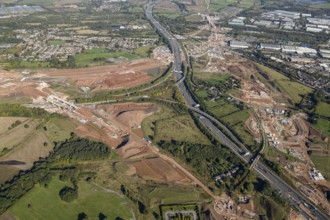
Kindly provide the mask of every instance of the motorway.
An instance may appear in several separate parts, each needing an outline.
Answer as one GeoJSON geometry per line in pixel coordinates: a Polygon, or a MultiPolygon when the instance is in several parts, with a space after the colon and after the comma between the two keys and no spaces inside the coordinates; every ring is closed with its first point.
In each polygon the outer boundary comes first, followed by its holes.
{"type": "MultiPolygon", "coordinates": [[[[319,210],[309,201],[275,174],[259,161],[258,161],[252,169],[263,179],[269,181],[273,188],[288,202],[293,206],[299,209],[304,216],[308,219],[314,219],[327,220],[328,216],[319,210]],[[312,213],[312,216],[306,212],[312,213]]],[[[153,25],[162,35],[168,39],[175,57],[174,61],[173,68],[179,89],[189,107],[196,107],[197,103],[195,102],[183,81],[182,62],[181,55],[182,49],[178,41],[153,17],[152,12],[153,6],[157,3],[149,2],[145,7],[145,12],[147,17],[153,25]]],[[[220,131],[211,121],[217,120],[209,117],[205,117],[206,113],[199,111],[202,113],[196,113],[197,116],[204,125],[219,141],[230,149],[240,158],[247,163],[251,163],[252,159],[252,155],[243,144],[235,140],[238,144],[236,144],[220,131]]]]}

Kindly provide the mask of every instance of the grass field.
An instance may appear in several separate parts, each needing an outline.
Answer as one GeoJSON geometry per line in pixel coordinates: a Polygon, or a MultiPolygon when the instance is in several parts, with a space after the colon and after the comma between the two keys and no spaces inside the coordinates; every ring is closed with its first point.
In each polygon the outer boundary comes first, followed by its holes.
{"type": "Polygon", "coordinates": [[[65,41],[61,40],[54,40],[56,41],[51,41],[50,44],[53,45],[61,45],[65,44],[65,41]]]}
{"type": "Polygon", "coordinates": [[[259,69],[265,72],[269,75],[271,79],[274,83],[283,93],[287,94],[292,98],[294,102],[299,103],[301,99],[300,95],[304,95],[313,92],[313,89],[310,88],[299,83],[292,81],[287,77],[265,66],[256,63],[259,69]]]}
{"type": "Polygon", "coordinates": [[[53,147],[53,145],[48,139],[44,132],[40,129],[37,130],[33,129],[33,132],[23,140],[19,140],[21,141],[7,153],[0,157],[0,161],[9,161],[14,160],[22,162],[22,164],[16,165],[5,165],[1,166],[0,179],[0,184],[8,180],[12,179],[13,176],[18,174],[20,170],[25,170],[30,169],[35,161],[39,160],[40,157],[44,157],[48,156],[53,147]],[[47,143],[45,147],[44,143],[47,143]]]}
{"type": "Polygon", "coordinates": [[[146,137],[148,137],[152,140],[160,141],[161,140],[166,140],[171,141],[169,140],[185,141],[195,143],[208,144],[210,143],[206,136],[201,133],[194,123],[189,114],[177,116],[176,112],[169,107],[161,106],[162,107],[161,111],[144,119],[142,123],[142,128],[144,133],[146,137]]]}
{"type": "Polygon", "coordinates": [[[28,220],[32,219],[36,220],[40,219],[41,220],[47,219],[52,220],[63,219],[61,220],[69,219],[67,220],[77,219],[79,213],[85,213],[88,217],[88,219],[99,219],[98,217],[100,213],[104,214],[109,219],[115,219],[119,217],[122,219],[129,219],[132,217],[128,207],[120,197],[113,193],[108,193],[97,187],[85,182],[79,182],[78,187],[78,199],[70,203],[62,201],[59,196],[59,191],[67,184],[58,180],[57,177],[53,177],[53,180],[49,183],[48,188],[38,185],[29,193],[25,196],[8,211],[8,212],[22,220],[28,220]],[[27,208],[28,204],[30,204],[32,208],[27,208]]]}
{"type": "Polygon", "coordinates": [[[227,6],[234,6],[242,8],[248,8],[254,6],[254,1],[256,6],[260,4],[260,2],[259,1],[251,0],[243,0],[239,1],[235,0],[210,0],[210,8],[212,12],[219,11],[220,11],[223,9],[227,8],[227,6]]]}
{"type": "Polygon", "coordinates": [[[321,118],[320,117],[317,121],[317,123],[315,125],[316,128],[323,133],[329,137],[330,137],[330,122],[328,120],[321,118]]]}
{"type": "Polygon", "coordinates": [[[61,85],[54,83],[50,88],[54,90],[65,94],[69,96],[71,98],[69,99],[84,98],[85,96],[85,94],[80,90],[76,87],[72,86],[67,86],[61,85]]]}
{"type": "Polygon", "coordinates": [[[180,16],[181,16],[181,12],[177,10],[161,10],[157,9],[153,11],[154,13],[155,14],[159,16],[163,16],[167,17],[171,19],[174,19],[180,16]]]}
{"type": "Polygon", "coordinates": [[[317,156],[311,155],[310,156],[311,160],[312,160],[316,167],[329,182],[330,179],[330,156],[324,157],[317,156]]]}
{"type": "Polygon", "coordinates": [[[210,108],[209,110],[216,115],[216,116],[221,117],[228,115],[234,112],[240,111],[240,109],[236,107],[231,103],[229,103],[222,99],[221,99],[214,102],[210,102],[212,101],[206,102],[206,105],[210,108]]]}
{"type": "Polygon", "coordinates": [[[267,219],[276,220],[281,219],[285,219],[285,218],[288,214],[290,210],[290,207],[284,208],[279,205],[270,199],[268,198],[260,198],[262,197],[258,194],[252,198],[256,209],[259,211],[263,214],[267,216],[267,219]]]}
{"type": "Polygon", "coordinates": [[[201,194],[196,189],[194,190],[183,190],[175,189],[174,186],[172,190],[171,188],[160,187],[150,193],[149,196],[156,199],[160,200],[160,204],[168,204],[181,203],[194,202],[200,200],[201,194]]]}
{"type": "Polygon", "coordinates": [[[31,99],[27,97],[10,97],[8,98],[1,98],[0,100],[0,104],[4,103],[9,104],[30,104],[32,103],[32,99],[31,99]]]}
{"type": "MultiPolygon", "coordinates": [[[[20,125],[10,130],[5,131],[1,134],[0,135],[0,144],[1,142],[0,148],[0,152],[5,148],[10,149],[20,144],[30,136],[31,136],[33,132],[34,132],[37,125],[34,121],[30,119],[28,120],[25,118],[16,118],[16,120],[18,120],[22,122],[20,125]],[[27,128],[23,127],[26,123],[29,127],[27,128]]],[[[8,119],[4,118],[2,120],[6,121],[8,119]]],[[[7,125],[6,128],[8,128],[7,125]]]]}
{"type": "Polygon", "coordinates": [[[124,57],[130,60],[140,58],[137,55],[124,52],[105,52],[103,53],[90,53],[80,54],[76,55],[76,60],[78,64],[83,64],[90,63],[94,62],[94,59],[97,58],[113,58],[124,57]]]}
{"type": "Polygon", "coordinates": [[[0,136],[1,136],[3,132],[7,131],[9,127],[10,127],[12,123],[16,122],[17,120],[22,122],[26,120],[26,118],[16,117],[0,117],[0,136]]]}
{"type": "Polygon", "coordinates": [[[330,113],[329,108],[330,110],[330,105],[324,102],[320,102],[316,107],[316,111],[314,111],[320,115],[328,117],[330,117],[330,113]]]}
{"type": "Polygon", "coordinates": [[[169,141],[173,140],[186,142],[206,144],[210,144],[210,142],[206,136],[201,133],[190,116],[189,114],[185,115],[174,117],[170,119],[162,120],[156,122],[156,132],[155,130],[156,141],[160,141],[162,140],[169,141]]]}
{"type": "Polygon", "coordinates": [[[141,47],[140,47],[134,50],[134,54],[138,55],[142,57],[147,57],[149,56],[148,51],[153,47],[147,46],[143,46],[141,47]]]}
{"type": "Polygon", "coordinates": [[[54,118],[49,120],[46,125],[47,131],[45,131],[46,134],[49,139],[49,140],[59,142],[59,141],[63,141],[66,139],[70,138],[70,136],[71,132],[75,129],[76,125],[69,119],[54,118]]]}
{"type": "Polygon", "coordinates": [[[25,61],[21,61],[19,65],[20,68],[46,68],[49,64],[49,62],[37,62],[25,61]]]}
{"type": "Polygon", "coordinates": [[[330,9],[330,3],[321,3],[319,4],[312,4],[311,6],[312,8],[323,9],[330,9]]]}

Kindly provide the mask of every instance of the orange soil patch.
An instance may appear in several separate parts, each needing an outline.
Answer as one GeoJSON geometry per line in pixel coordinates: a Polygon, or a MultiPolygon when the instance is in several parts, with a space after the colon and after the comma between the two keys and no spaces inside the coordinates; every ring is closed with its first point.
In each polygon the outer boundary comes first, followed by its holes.
{"type": "Polygon", "coordinates": [[[153,78],[147,75],[143,70],[154,68],[162,66],[161,62],[155,60],[149,59],[141,59],[118,65],[113,65],[101,66],[85,68],[78,69],[46,70],[34,75],[35,78],[54,78],[54,80],[67,81],[75,84],[79,86],[89,87],[95,90],[106,89],[115,89],[128,87],[143,83],[151,80],[153,78]]]}
{"type": "Polygon", "coordinates": [[[117,148],[116,152],[123,158],[127,159],[128,158],[132,158],[139,157],[150,154],[152,153],[146,142],[140,138],[137,137],[132,135],[127,135],[123,141],[123,146],[119,145],[117,148]]]}
{"type": "Polygon", "coordinates": [[[129,127],[130,128],[135,127],[141,125],[143,119],[159,111],[160,109],[156,104],[150,103],[125,103],[123,104],[118,104],[108,105],[98,106],[97,109],[102,109],[106,112],[114,117],[119,122],[125,126],[129,127]]]}
{"type": "Polygon", "coordinates": [[[246,120],[245,124],[248,129],[255,137],[260,138],[259,128],[258,130],[257,125],[257,123],[255,118],[253,114],[251,114],[249,118],[246,120]]]}
{"type": "Polygon", "coordinates": [[[108,137],[107,135],[95,129],[89,125],[85,124],[87,125],[80,124],[75,130],[74,132],[80,137],[90,137],[101,140],[106,144],[110,146],[116,146],[120,144],[120,141],[113,138],[108,137]]]}
{"type": "Polygon", "coordinates": [[[164,160],[160,158],[153,158],[151,159],[142,159],[141,161],[135,162],[131,162],[132,165],[136,168],[137,174],[137,175],[142,176],[147,179],[158,180],[158,181],[175,182],[189,183],[192,181],[189,179],[182,173],[177,169],[164,160]]]}
{"type": "Polygon", "coordinates": [[[45,94],[33,87],[32,88],[33,83],[27,82],[18,82],[12,83],[11,82],[4,84],[0,85],[0,97],[2,97],[21,96],[27,97],[36,98],[40,96],[45,96],[45,94]]]}
{"type": "Polygon", "coordinates": [[[140,128],[136,129],[134,129],[133,132],[140,137],[143,138],[144,136],[143,130],[140,128]]]}

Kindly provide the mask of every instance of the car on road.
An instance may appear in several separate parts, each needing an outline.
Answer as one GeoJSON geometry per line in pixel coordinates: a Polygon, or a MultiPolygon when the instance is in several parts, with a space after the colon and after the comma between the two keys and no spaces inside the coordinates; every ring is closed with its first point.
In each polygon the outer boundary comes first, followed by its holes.
{"type": "Polygon", "coordinates": [[[268,173],[267,169],[264,168],[263,171],[266,173],[268,173]]]}

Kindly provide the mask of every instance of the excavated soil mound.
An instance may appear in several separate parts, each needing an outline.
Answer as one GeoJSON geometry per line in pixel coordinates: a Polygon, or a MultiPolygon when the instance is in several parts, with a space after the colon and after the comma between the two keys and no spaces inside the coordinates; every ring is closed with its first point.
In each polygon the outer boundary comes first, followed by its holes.
{"type": "Polygon", "coordinates": [[[143,119],[151,115],[160,110],[160,109],[156,104],[150,103],[125,103],[123,104],[105,105],[97,107],[102,109],[109,114],[115,116],[116,120],[117,120],[124,125],[130,127],[130,128],[135,127],[141,125],[143,119]]]}

